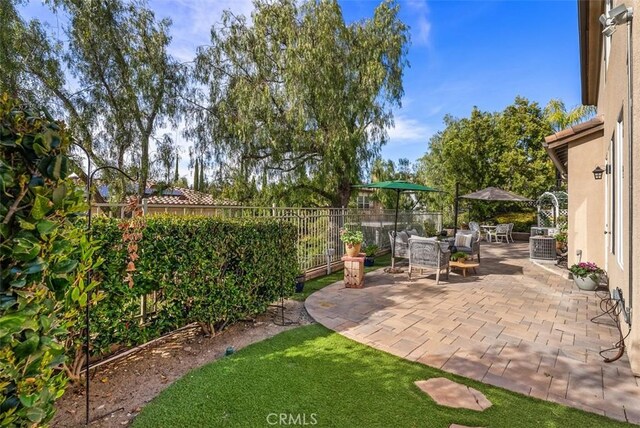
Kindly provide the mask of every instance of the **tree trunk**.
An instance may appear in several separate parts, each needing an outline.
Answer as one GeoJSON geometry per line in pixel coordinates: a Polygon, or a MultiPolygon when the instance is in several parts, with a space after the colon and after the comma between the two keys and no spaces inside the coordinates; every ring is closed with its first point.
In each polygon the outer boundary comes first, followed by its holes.
{"type": "Polygon", "coordinates": [[[140,198],[144,197],[148,177],[149,167],[149,134],[142,135],[141,148],[141,166],[139,176],[139,183],[138,194],[140,198]]]}

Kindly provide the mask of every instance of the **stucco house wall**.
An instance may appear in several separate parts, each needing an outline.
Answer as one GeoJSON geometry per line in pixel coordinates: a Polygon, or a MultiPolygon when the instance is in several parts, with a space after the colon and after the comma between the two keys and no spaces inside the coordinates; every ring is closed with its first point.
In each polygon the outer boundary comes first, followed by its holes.
{"type": "MultiPolygon", "coordinates": [[[[617,237],[622,243],[622,254],[613,254],[611,242],[612,224],[610,190],[604,198],[601,191],[592,196],[605,207],[605,218],[600,221],[596,216],[583,223],[576,218],[575,227],[585,227],[589,230],[607,232],[603,246],[604,266],[608,272],[610,289],[620,288],[625,298],[625,308],[631,308],[631,331],[626,323],[621,320],[623,333],[628,335],[626,340],[627,350],[633,372],[640,377],[640,285],[639,280],[640,266],[640,149],[637,144],[640,125],[637,120],[640,115],[639,105],[640,101],[640,35],[640,0],[613,0],[612,7],[623,5],[633,8],[636,16],[631,20],[632,24],[623,23],[618,25],[610,40],[608,64],[606,60],[605,37],[601,34],[602,28],[597,20],[598,14],[605,11],[605,1],[585,2],[595,12],[586,18],[584,13],[581,18],[581,28],[587,28],[587,36],[582,35],[583,57],[585,49],[592,53],[590,59],[582,64],[583,98],[590,104],[594,104],[594,94],[598,113],[604,120],[604,134],[602,144],[592,141],[589,145],[602,158],[597,162],[612,163],[607,157],[608,147],[615,134],[618,121],[623,122],[621,203],[622,219],[622,231],[617,237]],[[629,51],[631,55],[632,71],[631,75],[632,97],[635,101],[630,115],[628,96],[629,83],[628,64],[629,51]],[[599,76],[594,73],[593,61],[599,61],[599,76]],[[628,42],[628,29],[632,29],[630,46],[628,42]],[[630,141],[633,147],[631,154],[629,145],[630,141]]],[[[573,187],[578,193],[584,192],[587,187],[593,188],[593,181],[573,187]]],[[[605,187],[614,174],[608,174],[602,181],[605,187]]]]}
{"type": "Polygon", "coordinates": [[[604,168],[604,160],[606,153],[606,147],[602,137],[594,140],[569,143],[568,156],[571,160],[568,164],[568,192],[569,196],[568,205],[568,246],[569,250],[568,259],[569,264],[574,264],[581,260],[594,262],[600,266],[604,266],[605,260],[604,246],[605,238],[603,227],[605,214],[602,202],[605,198],[605,180],[595,180],[592,171],[597,164],[604,168]],[[577,256],[580,250],[581,255],[577,256]]]}

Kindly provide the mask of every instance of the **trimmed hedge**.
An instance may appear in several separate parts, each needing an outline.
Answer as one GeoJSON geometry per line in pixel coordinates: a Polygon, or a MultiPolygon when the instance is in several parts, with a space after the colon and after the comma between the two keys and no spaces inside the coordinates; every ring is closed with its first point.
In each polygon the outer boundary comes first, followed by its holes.
{"type": "Polygon", "coordinates": [[[121,221],[107,218],[96,218],[92,227],[93,235],[100,243],[99,256],[105,260],[97,272],[104,297],[92,311],[92,351],[94,355],[104,355],[114,351],[116,347],[137,345],[192,322],[198,322],[206,333],[212,334],[233,322],[262,312],[284,292],[285,296],[292,295],[297,272],[296,229],[292,224],[282,224],[270,219],[226,219],[211,217],[155,215],[146,218],[138,245],[132,286],[125,281],[129,257],[122,230],[118,226],[121,221]],[[150,310],[148,317],[141,318],[140,297],[155,293],[157,298],[155,311],[150,310]]]}

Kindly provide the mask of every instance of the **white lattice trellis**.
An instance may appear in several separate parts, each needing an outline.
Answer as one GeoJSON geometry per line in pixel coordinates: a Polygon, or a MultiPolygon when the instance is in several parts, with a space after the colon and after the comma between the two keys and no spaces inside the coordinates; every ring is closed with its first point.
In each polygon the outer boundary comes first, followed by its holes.
{"type": "Polygon", "coordinates": [[[537,199],[537,209],[538,227],[544,227],[555,228],[559,230],[566,229],[568,224],[568,194],[563,191],[557,191],[553,192],[545,192],[537,199]]]}

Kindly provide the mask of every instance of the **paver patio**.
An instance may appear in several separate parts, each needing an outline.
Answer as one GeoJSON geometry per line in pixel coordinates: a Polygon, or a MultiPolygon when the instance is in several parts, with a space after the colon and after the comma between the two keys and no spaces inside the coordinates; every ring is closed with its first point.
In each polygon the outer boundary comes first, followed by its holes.
{"type": "Polygon", "coordinates": [[[619,338],[611,320],[598,324],[591,322],[591,318],[601,313],[598,296],[593,292],[580,291],[572,282],[529,262],[527,244],[483,244],[481,264],[476,275],[467,276],[451,273],[447,282],[442,275],[438,286],[433,275],[409,280],[407,274],[391,275],[380,270],[366,274],[364,289],[347,289],[340,281],[314,293],[305,302],[310,315],[321,324],[349,338],[395,355],[523,394],[575,407],[624,421],[640,423],[640,379],[633,376],[626,355],[612,363],[605,363],[598,352],[612,346],[619,338]]]}

